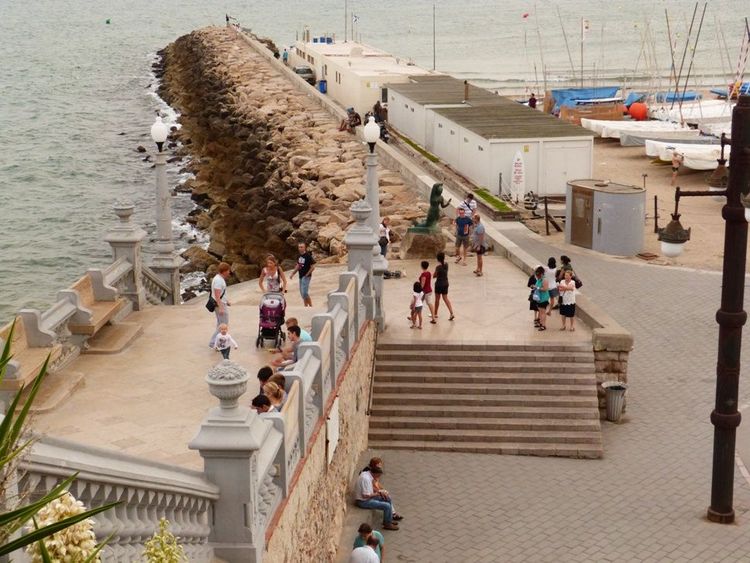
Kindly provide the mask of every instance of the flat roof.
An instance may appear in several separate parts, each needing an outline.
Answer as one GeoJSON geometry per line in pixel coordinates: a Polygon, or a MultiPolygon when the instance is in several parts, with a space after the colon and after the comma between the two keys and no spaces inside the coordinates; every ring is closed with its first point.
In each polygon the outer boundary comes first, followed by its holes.
{"type": "MultiPolygon", "coordinates": [[[[593,133],[586,129],[561,120],[553,116],[531,108],[476,86],[469,85],[469,95],[464,107],[442,108],[432,108],[437,113],[485,139],[584,137],[593,138],[593,133]]],[[[461,104],[464,100],[465,91],[463,81],[445,75],[441,76],[413,76],[408,84],[387,84],[388,89],[397,92],[421,105],[436,105],[461,104]]]]}
{"type": "Polygon", "coordinates": [[[318,56],[345,67],[354,74],[365,77],[378,77],[401,76],[408,77],[432,72],[415,65],[411,60],[394,56],[388,53],[365,44],[351,41],[347,42],[317,43],[297,41],[294,48],[300,49],[313,56],[318,56]]]}

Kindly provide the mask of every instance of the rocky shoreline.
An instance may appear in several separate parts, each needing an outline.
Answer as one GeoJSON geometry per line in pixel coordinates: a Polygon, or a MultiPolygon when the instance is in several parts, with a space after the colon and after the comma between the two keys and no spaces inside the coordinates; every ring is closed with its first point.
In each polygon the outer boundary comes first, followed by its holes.
{"type": "MultiPolygon", "coordinates": [[[[307,242],[319,263],[337,263],[345,260],[346,249],[342,239],[351,220],[348,209],[352,202],[364,196],[364,145],[347,132],[340,132],[334,120],[274,69],[231,29],[210,27],[183,36],[163,50],[154,71],[161,80],[159,95],[180,113],[181,129],[172,131],[172,140],[179,143],[178,154],[192,157],[186,169],[196,175],[179,188],[188,191],[198,206],[186,220],[211,236],[208,249],[193,245],[182,255],[188,262],[183,272],[205,271],[211,275],[219,260],[231,263],[234,282],[256,278],[268,252],[277,256],[285,268],[293,267],[297,242],[307,242]]],[[[398,240],[415,218],[424,216],[425,206],[397,173],[379,168],[381,214],[391,217],[394,236],[398,240]]]]}

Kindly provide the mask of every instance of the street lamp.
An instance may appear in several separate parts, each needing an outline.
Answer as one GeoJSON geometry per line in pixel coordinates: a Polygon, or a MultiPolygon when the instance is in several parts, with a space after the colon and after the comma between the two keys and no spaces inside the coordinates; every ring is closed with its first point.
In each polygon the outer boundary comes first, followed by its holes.
{"type": "MultiPolygon", "coordinates": [[[[380,137],[380,127],[375,121],[374,117],[370,116],[364,128],[364,138],[369,147],[369,151],[366,156],[366,199],[372,209],[371,213],[368,218],[368,224],[377,237],[381,223],[379,200],[379,187],[377,175],[377,167],[378,163],[375,148],[377,142],[380,137]]],[[[381,254],[380,246],[376,243],[373,247],[373,266],[376,307],[376,319],[380,330],[384,330],[385,322],[382,299],[383,293],[383,276],[388,266],[388,262],[381,254]]]]}
{"type": "MultiPolygon", "coordinates": [[[[719,331],[715,407],[710,416],[714,429],[711,501],[706,517],[714,523],[734,523],[733,495],[736,429],[742,418],[737,409],[742,331],[748,315],[743,308],[746,271],[748,224],[750,199],[750,95],[741,95],[733,111],[730,159],[731,163],[726,190],[718,191],[683,192],[677,187],[675,212],[669,225],[659,231],[659,239],[667,251],[679,253],[691,234],[679,222],[678,204],[681,197],[692,196],[726,196],[726,203],[721,210],[725,221],[725,233],[722,278],[721,305],[716,315],[719,331]]],[[[722,146],[728,143],[722,135],[722,146]]]]}
{"type": "Polygon", "coordinates": [[[151,136],[157,147],[158,151],[155,156],[156,186],[156,216],[157,234],[155,247],[156,253],[152,262],[152,269],[170,289],[172,304],[179,303],[180,292],[179,283],[179,269],[181,262],[174,254],[174,245],[172,239],[171,197],[167,187],[166,168],[166,154],[163,150],[163,144],[167,139],[169,132],[167,125],[163,123],[162,118],[158,115],[150,130],[151,136]]]}

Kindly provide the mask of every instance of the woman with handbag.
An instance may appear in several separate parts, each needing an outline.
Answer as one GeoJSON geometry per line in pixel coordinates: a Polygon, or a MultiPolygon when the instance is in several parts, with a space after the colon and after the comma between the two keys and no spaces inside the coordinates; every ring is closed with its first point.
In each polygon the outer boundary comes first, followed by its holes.
{"type": "Polygon", "coordinates": [[[383,217],[379,227],[379,238],[378,243],[381,249],[381,255],[386,258],[388,246],[390,242],[390,218],[386,216],[387,217],[383,217]]]}

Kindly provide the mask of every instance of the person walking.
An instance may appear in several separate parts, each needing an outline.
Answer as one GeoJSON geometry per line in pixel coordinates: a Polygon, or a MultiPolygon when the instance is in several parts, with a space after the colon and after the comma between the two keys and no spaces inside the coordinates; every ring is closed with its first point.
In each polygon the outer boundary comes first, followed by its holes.
{"type": "Polygon", "coordinates": [[[564,270],[563,279],[558,286],[560,293],[560,313],[562,321],[561,331],[566,331],[566,320],[569,320],[570,331],[575,331],[575,316],[576,312],[575,297],[577,291],[575,283],[573,279],[574,274],[572,270],[564,270]]]}
{"type": "Polygon", "coordinates": [[[528,101],[528,107],[532,109],[535,109],[537,105],[537,100],[534,93],[532,92],[528,101]]]}
{"type": "Polygon", "coordinates": [[[536,277],[534,273],[532,273],[528,280],[527,285],[530,291],[528,299],[529,301],[529,310],[534,311],[534,327],[537,328],[539,327],[539,311],[537,302],[534,298],[534,292],[536,285],[536,277]]]}
{"type": "Polygon", "coordinates": [[[216,338],[220,331],[219,327],[223,324],[229,325],[229,316],[228,307],[231,305],[226,296],[227,285],[225,281],[229,278],[231,271],[230,265],[225,262],[221,262],[218,266],[218,271],[212,280],[211,285],[211,295],[216,303],[214,311],[216,318],[216,327],[209,343],[209,348],[214,349],[216,344],[216,338]]]}
{"type": "Polygon", "coordinates": [[[432,285],[432,274],[429,270],[429,261],[423,261],[420,263],[422,270],[419,277],[419,284],[420,282],[424,294],[423,303],[427,305],[432,324],[437,323],[434,319],[435,314],[434,305],[434,295],[432,285]]]}
{"type": "Polygon", "coordinates": [[[283,271],[279,266],[278,261],[272,254],[267,255],[265,265],[258,280],[259,287],[263,293],[270,292],[281,292],[286,293],[287,280],[283,271]]]}
{"type": "Polygon", "coordinates": [[[389,226],[390,224],[390,218],[386,216],[383,217],[379,226],[379,238],[378,243],[380,247],[382,256],[385,257],[387,256],[387,252],[388,246],[390,242],[390,235],[391,231],[389,226]]]}
{"type": "Polygon", "coordinates": [[[410,305],[411,317],[410,315],[411,324],[410,328],[415,328],[422,329],[422,312],[424,293],[421,285],[418,281],[413,284],[413,292],[410,305]]]}
{"type": "Polygon", "coordinates": [[[680,168],[684,161],[684,155],[679,153],[675,150],[672,154],[672,160],[671,158],[672,165],[672,169],[671,186],[674,186],[676,182],[678,173],[680,168]]]}
{"type": "Polygon", "coordinates": [[[283,53],[282,54],[282,60],[285,65],[289,64],[288,63],[288,60],[289,54],[287,49],[284,49],[283,53]]]}
{"type": "Polygon", "coordinates": [[[307,249],[306,243],[298,243],[298,251],[299,255],[297,261],[294,271],[289,278],[293,278],[296,273],[299,277],[299,290],[305,307],[312,307],[312,302],[309,294],[309,290],[312,274],[315,268],[315,261],[311,253],[307,249]]]}
{"type": "Polygon", "coordinates": [[[435,302],[433,314],[433,320],[438,320],[438,311],[441,298],[443,299],[450,313],[449,321],[453,321],[455,317],[451,302],[448,297],[449,282],[448,277],[448,264],[445,263],[445,253],[441,251],[437,253],[436,257],[438,264],[434,272],[435,288],[434,286],[435,298],[435,302]]]}
{"type": "Polygon", "coordinates": [[[557,273],[556,268],[556,259],[553,257],[549,257],[547,268],[545,268],[545,278],[548,284],[550,297],[549,306],[546,314],[550,314],[552,310],[558,307],[556,304],[556,300],[559,295],[556,278],[557,273]]]}
{"type": "Polygon", "coordinates": [[[456,249],[456,264],[461,263],[462,265],[466,265],[466,253],[469,242],[471,226],[473,225],[471,218],[466,215],[466,209],[459,207],[457,210],[458,216],[454,221],[456,228],[456,237],[455,241],[456,249]]]}
{"type": "Polygon", "coordinates": [[[546,331],[546,316],[550,298],[548,282],[545,276],[545,268],[540,266],[535,269],[535,287],[532,296],[532,298],[537,304],[539,316],[539,322],[538,331],[546,331]]]}
{"type": "Polygon", "coordinates": [[[475,213],[472,218],[474,226],[472,237],[472,246],[477,258],[477,266],[473,273],[479,277],[483,276],[483,255],[486,253],[487,247],[485,232],[485,228],[478,213],[475,213]]]}
{"type": "Polygon", "coordinates": [[[223,358],[227,360],[229,359],[231,349],[233,346],[236,350],[238,347],[237,343],[228,332],[228,328],[227,324],[223,323],[219,327],[219,333],[216,337],[215,342],[215,349],[221,353],[223,358]]]}

